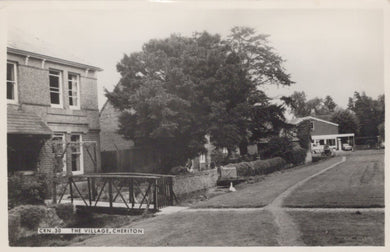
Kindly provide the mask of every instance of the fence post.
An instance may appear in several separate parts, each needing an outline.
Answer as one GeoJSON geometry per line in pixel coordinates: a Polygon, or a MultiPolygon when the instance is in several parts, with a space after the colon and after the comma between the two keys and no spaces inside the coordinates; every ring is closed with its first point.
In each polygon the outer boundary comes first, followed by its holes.
{"type": "Polygon", "coordinates": [[[73,203],[73,196],[72,181],[72,177],[69,177],[68,182],[69,180],[69,185],[71,200],[72,205],[73,203]]]}
{"type": "Polygon", "coordinates": [[[109,178],[109,189],[108,187],[109,191],[109,203],[111,209],[113,206],[112,187],[112,180],[113,179],[109,178]]]}
{"type": "Polygon", "coordinates": [[[154,210],[157,210],[158,209],[157,194],[157,186],[158,180],[156,177],[154,185],[154,210]]]}
{"type": "Polygon", "coordinates": [[[130,179],[129,190],[129,201],[131,202],[132,206],[133,209],[134,207],[134,196],[133,198],[134,194],[133,187],[134,182],[133,178],[130,179]]]}
{"type": "Polygon", "coordinates": [[[90,207],[92,205],[92,201],[91,188],[90,178],[89,177],[87,178],[88,184],[88,193],[90,207]]]}
{"type": "Polygon", "coordinates": [[[174,206],[173,205],[173,179],[171,176],[168,181],[169,181],[169,191],[170,199],[169,197],[170,203],[170,205],[174,206]]]}

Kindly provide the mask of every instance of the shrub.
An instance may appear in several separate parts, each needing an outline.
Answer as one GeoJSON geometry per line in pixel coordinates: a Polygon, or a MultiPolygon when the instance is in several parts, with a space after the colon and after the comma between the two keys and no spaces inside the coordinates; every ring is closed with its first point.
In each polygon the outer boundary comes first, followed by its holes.
{"type": "Polygon", "coordinates": [[[45,216],[45,207],[43,206],[27,205],[21,205],[11,210],[11,214],[19,215],[20,217],[20,223],[22,227],[25,227],[29,229],[36,229],[41,221],[45,216]]]}
{"type": "Polygon", "coordinates": [[[18,205],[27,204],[43,204],[45,198],[49,195],[48,191],[47,178],[45,174],[36,174],[38,175],[31,176],[15,175],[8,177],[8,205],[10,209],[18,205]]]}
{"type": "Polygon", "coordinates": [[[67,222],[71,221],[74,216],[73,207],[74,206],[70,203],[66,203],[68,204],[59,204],[53,205],[53,209],[54,208],[56,213],[60,219],[67,223],[67,222]]]}
{"type": "Polygon", "coordinates": [[[301,164],[305,162],[306,156],[308,151],[300,147],[296,147],[298,148],[295,148],[287,154],[287,157],[288,161],[295,165],[301,164]]]}
{"type": "Polygon", "coordinates": [[[258,160],[250,162],[245,162],[234,164],[229,164],[229,166],[235,166],[237,170],[237,175],[240,176],[245,176],[243,177],[249,176],[267,174],[275,171],[280,170],[286,165],[286,161],[279,157],[278,157],[266,160],[258,160]]]}
{"type": "Polygon", "coordinates": [[[21,220],[20,215],[14,214],[9,214],[8,217],[8,231],[10,244],[18,239],[19,239],[20,235],[21,223],[20,225],[21,220]]]}

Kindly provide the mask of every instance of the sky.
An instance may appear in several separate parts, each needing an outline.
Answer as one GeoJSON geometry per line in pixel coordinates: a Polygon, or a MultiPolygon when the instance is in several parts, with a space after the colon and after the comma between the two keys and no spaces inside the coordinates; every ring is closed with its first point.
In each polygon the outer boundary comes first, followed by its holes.
{"type": "Polygon", "coordinates": [[[265,91],[271,97],[277,98],[284,95],[289,95],[296,91],[304,91],[309,99],[316,97],[324,98],[327,94],[332,96],[338,105],[345,108],[354,91],[363,92],[374,98],[384,93],[384,67],[383,14],[381,10],[373,9],[272,9],[253,8],[250,4],[232,9],[224,2],[220,2],[220,7],[209,8],[205,5],[187,6],[179,4],[167,4],[155,3],[135,6],[131,4],[118,8],[96,8],[92,6],[82,7],[72,7],[12,8],[8,10],[8,29],[16,28],[26,33],[32,34],[62,50],[66,50],[105,70],[98,73],[98,89],[99,109],[105,103],[104,89],[112,90],[120,77],[116,70],[116,65],[124,55],[141,50],[143,44],[151,39],[168,37],[172,32],[187,36],[197,31],[206,31],[226,36],[233,26],[247,26],[255,28],[257,32],[270,35],[270,44],[285,60],[284,67],[295,83],[290,87],[265,86],[265,91]]]}

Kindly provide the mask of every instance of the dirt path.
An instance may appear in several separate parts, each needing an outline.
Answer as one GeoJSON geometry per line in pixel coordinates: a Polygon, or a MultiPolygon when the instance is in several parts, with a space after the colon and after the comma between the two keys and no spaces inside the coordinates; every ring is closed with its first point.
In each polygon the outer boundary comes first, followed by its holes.
{"type": "Polygon", "coordinates": [[[302,180],[294,185],[290,187],[274,199],[265,209],[270,212],[274,215],[275,222],[279,229],[279,234],[277,238],[278,242],[281,246],[300,246],[305,245],[301,239],[301,235],[298,227],[291,218],[286,211],[282,206],[284,201],[292,192],[305,183],[309,180],[331,169],[346,161],[346,157],[342,157],[342,160],[302,180]]]}

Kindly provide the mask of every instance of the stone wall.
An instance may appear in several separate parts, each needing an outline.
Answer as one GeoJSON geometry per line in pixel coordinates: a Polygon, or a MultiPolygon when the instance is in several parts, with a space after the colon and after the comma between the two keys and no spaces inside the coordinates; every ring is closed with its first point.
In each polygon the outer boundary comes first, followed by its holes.
{"type": "Polygon", "coordinates": [[[179,197],[183,195],[210,188],[216,186],[218,178],[218,173],[216,168],[211,170],[206,170],[190,174],[179,175],[174,178],[173,187],[174,193],[179,197]]]}

